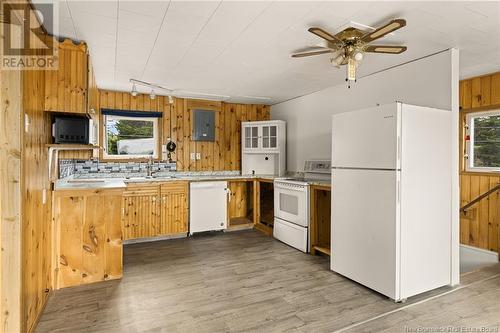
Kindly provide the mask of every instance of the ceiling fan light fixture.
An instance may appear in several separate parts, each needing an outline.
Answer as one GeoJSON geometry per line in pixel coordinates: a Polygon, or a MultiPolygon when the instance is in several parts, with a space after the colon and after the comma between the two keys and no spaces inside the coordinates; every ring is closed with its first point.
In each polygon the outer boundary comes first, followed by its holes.
{"type": "Polygon", "coordinates": [[[132,87],[131,94],[134,97],[136,97],[138,94],[137,88],[135,84],[135,82],[132,87]]]}
{"type": "Polygon", "coordinates": [[[331,63],[338,67],[339,66],[343,63],[345,59],[345,55],[344,52],[338,52],[335,56],[330,59],[331,63]]]}
{"type": "Polygon", "coordinates": [[[359,62],[359,61],[363,60],[364,55],[363,54],[361,51],[356,51],[354,54],[354,59],[359,62]]]}

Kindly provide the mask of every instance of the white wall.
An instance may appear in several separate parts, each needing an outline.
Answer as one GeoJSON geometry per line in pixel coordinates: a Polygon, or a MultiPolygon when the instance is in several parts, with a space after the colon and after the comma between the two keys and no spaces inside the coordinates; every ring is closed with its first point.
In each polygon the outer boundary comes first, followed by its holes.
{"type": "MultiPolygon", "coordinates": [[[[281,119],[287,121],[287,171],[299,171],[303,170],[305,160],[312,158],[331,158],[331,115],[337,113],[398,101],[410,104],[446,109],[451,111],[451,51],[445,51],[438,54],[361,78],[348,89],[347,84],[340,84],[315,93],[271,106],[271,119],[281,119]]],[[[325,70],[337,70],[326,62],[325,70]]],[[[344,75],[343,66],[339,71],[339,75],[344,75]]],[[[374,55],[378,56],[393,56],[391,55],[374,55]]]]}
{"type": "MultiPolygon", "coordinates": [[[[311,158],[331,158],[331,118],[332,114],[398,101],[410,104],[439,108],[452,111],[452,134],[450,139],[452,143],[452,163],[450,167],[452,199],[451,234],[452,243],[451,256],[451,285],[459,284],[459,181],[458,172],[459,168],[458,145],[458,109],[459,53],[455,48],[434,55],[360,78],[349,90],[346,84],[337,85],[317,92],[271,106],[271,119],[287,120],[287,171],[303,171],[304,161],[311,158]]],[[[336,70],[326,64],[325,70],[336,70]]]]}

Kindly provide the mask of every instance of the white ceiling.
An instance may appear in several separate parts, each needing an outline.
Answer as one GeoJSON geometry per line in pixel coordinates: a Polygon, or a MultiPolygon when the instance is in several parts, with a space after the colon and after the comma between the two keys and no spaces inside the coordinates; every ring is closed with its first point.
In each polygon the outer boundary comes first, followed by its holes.
{"type": "MultiPolygon", "coordinates": [[[[135,78],[179,90],[230,96],[229,101],[275,103],[306,94],[343,82],[345,78],[345,68],[337,69],[330,64],[328,55],[296,59],[290,57],[291,52],[320,43],[319,38],[307,32],[307,28],[314,25],[324,28],[334,33],[355,22],[375,27],[392,18],[401,17],[407,20],[406,27],[385,38],[380,43],[407,44],[408,50],[400,55],[368,54],[359,70],[361,76],[452,47],[460,49],[460,76],[466,77],[500,70],[500,2],[457,1],[449,2],[395,2],[273,1],[61,1],[53,0],[58,6],[58,20],[50,33],[88,42],[95,70],[98,88],[126,91],[132,89],[128,79],[135,78]],[[268,98],[257,99],[250,96],[268,98]]],[[[34,0],[35,5],[48,0],[34,0]]]]}

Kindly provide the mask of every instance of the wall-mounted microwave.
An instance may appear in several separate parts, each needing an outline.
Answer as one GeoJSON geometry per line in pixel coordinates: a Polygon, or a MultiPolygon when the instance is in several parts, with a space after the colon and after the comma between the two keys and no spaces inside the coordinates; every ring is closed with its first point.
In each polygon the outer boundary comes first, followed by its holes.
{"type": "Polygon", "coordinates": [[[52,135],[54,138],[54,142],[58,144],[64,143],[79,144],[90,144],[97,145],[97,124],[95,124],[93,120],[85,117],[71,116],[55,116],[52,128],[52,135]]]}

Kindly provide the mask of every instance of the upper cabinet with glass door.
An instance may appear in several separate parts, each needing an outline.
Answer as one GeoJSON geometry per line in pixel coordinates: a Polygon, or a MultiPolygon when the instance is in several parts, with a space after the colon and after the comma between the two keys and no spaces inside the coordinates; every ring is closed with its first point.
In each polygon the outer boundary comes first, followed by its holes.
{"type": "Polygon", "coordinates": [[[274,120],[270,121],[242,122],[242,145],[243,151],[252,152],[264,152],[277,151],[285,144],[286,130],[285,122],[280,120],[274,120]]]}
{"type": "Polygon", "coordinates": [[[259,127],[258,125],[249,125],[243,127],[243,148],[246,149],[258,149],[259,147],[259,138],[260,134],[259,127]]]}

